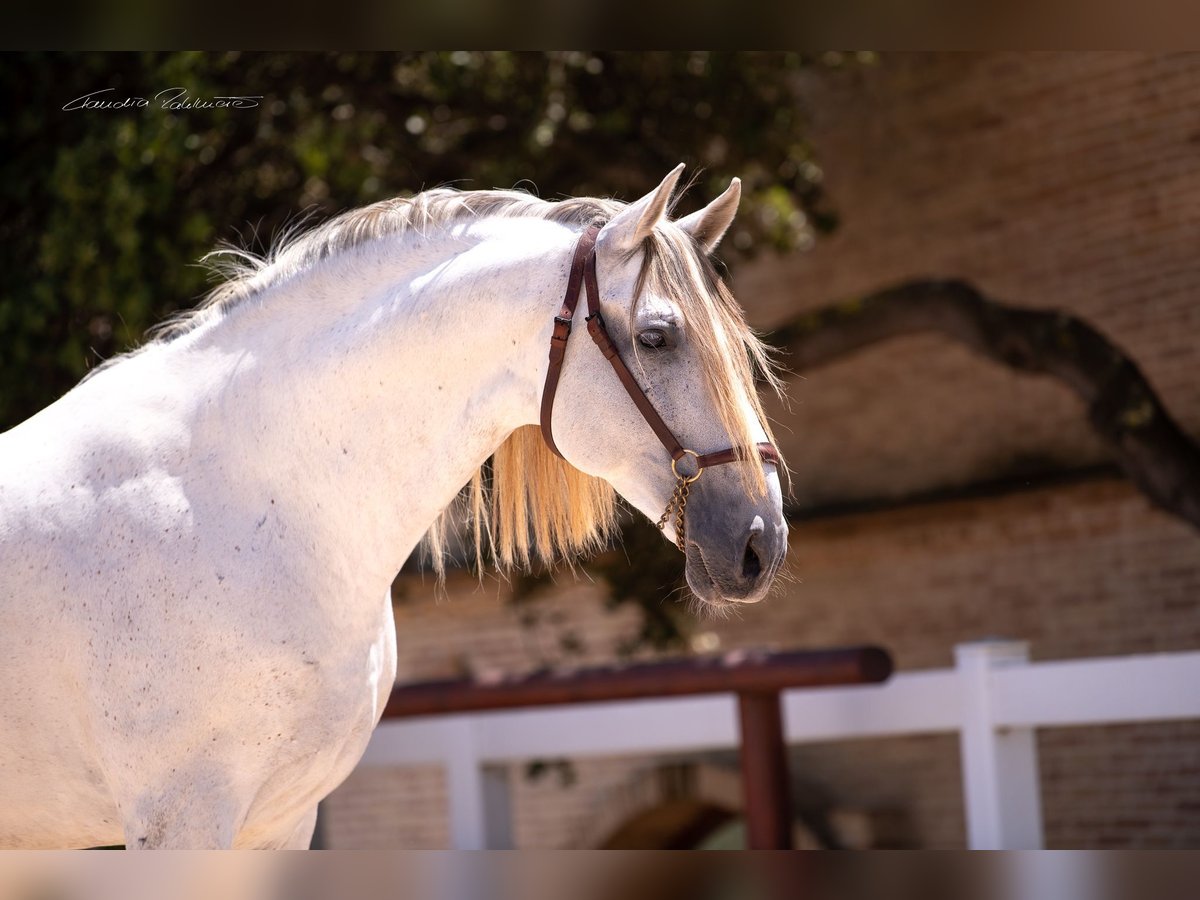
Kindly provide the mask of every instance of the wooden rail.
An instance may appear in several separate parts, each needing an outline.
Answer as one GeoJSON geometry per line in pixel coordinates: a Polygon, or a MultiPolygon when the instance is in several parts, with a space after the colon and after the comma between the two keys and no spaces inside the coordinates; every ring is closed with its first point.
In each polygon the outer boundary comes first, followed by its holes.
{"type": "Polygon", "coordinates": [[[870,646],[777,653],[738,651],[720,656],[650,663],[541,672],[520,676],[427,682],[398,686],[393,692],[383,714],[386,719],[485,712],[497,710],[734,692],[739,699],[740,747],[748,849],[790,849],[791,811],[780,697],[783,690],[884,682],[892,672],[892,660],[885,650],[870,646]]]}

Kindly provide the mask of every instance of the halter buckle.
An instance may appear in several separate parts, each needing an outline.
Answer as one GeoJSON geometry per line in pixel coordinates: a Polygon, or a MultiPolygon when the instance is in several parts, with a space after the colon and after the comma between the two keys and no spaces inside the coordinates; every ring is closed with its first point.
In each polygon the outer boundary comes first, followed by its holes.
{"type": "Polygon", "coordinates": [[[683,448],[682,453],[679,457],[672,458],[671,465],[673,473],[678,480],[686,485],[694,482],[700,477],[704,470],[703,466],[699,465],[699,454],[692,450],[683,448]],[[691,455],[696,462],[697,467],[694,474],[688,475],[680,472],[677,463],[687,455],[691,455]]]}
{"type": "Polygon", "coordinates": [[[554,326],[552,336],[552,340],[566,343],[572,329],[572,319],[560,316],[554,316],[554,326]]]}

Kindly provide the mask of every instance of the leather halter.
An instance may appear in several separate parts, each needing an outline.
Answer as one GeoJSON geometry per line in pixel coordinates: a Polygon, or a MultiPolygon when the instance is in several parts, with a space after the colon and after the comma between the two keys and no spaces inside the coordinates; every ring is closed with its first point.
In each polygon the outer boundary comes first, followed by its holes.
{"type": "MultiPolygon", "coordinates": [[[[686,503],[686,486],[699,477],[705,468],[733,462],[745,456],[736,447],[703,454],[684,448],[659,414],[621,358],[606,329],[600,310],[600,296],[597,279],[595,243],[600,230],[599,226],[590,226],[580,237],[576,245],[563,304],[554,321],[549,354],[549,365],[543,392],[540,414],[540,427],[546,444],[558,456],[563,457],[553,438],[552,427],[553,404],[582,287],[586,287],[588,315],[585,320],[589,334],[611,365],[635,405],[670,455],[673,471],[686,503]],[[677,463],[686,455],[692,456],[696,471],[692,474],[680,473],[677,463]]],[[[771,443],[756,444],[762,462],[779,465],[778,451],[771,443]]],[[[682,526],[683,504],[679,505],[677,530],[678,542],[683,550],[682,526]]],[[[671,510],[670,504],[660,528],[671,510]]]]}

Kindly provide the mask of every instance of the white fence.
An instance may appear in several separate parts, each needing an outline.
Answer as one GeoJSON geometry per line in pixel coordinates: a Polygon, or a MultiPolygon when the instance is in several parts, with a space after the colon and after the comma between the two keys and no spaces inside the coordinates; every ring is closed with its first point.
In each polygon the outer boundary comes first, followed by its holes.
{"type": "MultiPolygon", "coordinates": [[[[1042,847],[1043,839],[1035,728],[1200,718],[1200,652],[1030,663],[1026,642],[986,641],[956,646],[956,667],[899,674],[883,685],[799,690],[783,694],[786,733],[789,744],[957,731],[960,741],[968,843],[973,849],[1022,849],[1042,847]]],[[[484,767],[528,758],[671,754],[737,748],[739,739],[735,698],[721,695],[385,721],[377,728],[360,766],[441,763],[447,769],[452,844],[461,850],[511,847],[507,785],[501,772],[484,767]]]]}

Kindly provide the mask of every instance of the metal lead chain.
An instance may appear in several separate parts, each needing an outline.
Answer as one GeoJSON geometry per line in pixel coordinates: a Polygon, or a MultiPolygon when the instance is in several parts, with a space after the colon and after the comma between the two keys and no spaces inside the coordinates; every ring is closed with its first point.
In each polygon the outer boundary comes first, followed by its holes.
{"type": "MultiPolygon", "coordinates": [[[[673,493],[666,507],[657,524],[659,530],[664,532],[667,523],[670,519],[673,511],[676,536],[676,544],[679,550],[686,553],[685,534],[685,512],[691,483],[698,479],[703,472],[703,468],[698,466],[696,472],[690,476],[678,472],[677,459],[672,461],[672,469],[677,479],[673,493]]],[[[684,449],[683,453],[698,459],[698,455],[693,451],[684,449]]]]}
{"type": "Polygon", "coordinates": [[[673,494],[657,524],[658,530],[663,531],[674,510],[676,537],[676,544],[681,552],[686,552],[685,543],[685,510],[690,487],[690,481],[679,477],[676,483],[673,494]]]}

